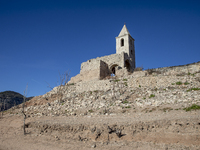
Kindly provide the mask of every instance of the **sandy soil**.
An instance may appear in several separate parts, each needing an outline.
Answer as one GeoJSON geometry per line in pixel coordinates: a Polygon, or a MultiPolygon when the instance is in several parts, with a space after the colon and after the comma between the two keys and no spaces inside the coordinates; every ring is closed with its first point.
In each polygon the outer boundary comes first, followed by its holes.
{"type": "Polygon", "coordinates": [[[75,150],[82,149],[124,149],[165,149],[163,150],[172,149],[200,149],[200,110],[196,111],[187,112],[183,110],[172,110],[167,112],[156,110],[152,112],[139,111],[135,113],[128,113],[92,116],[87,115],[85,116],[72,116],[68,117],[64,116],[50,117],[35,117],[26,119],[26,130],[27,134],[23,136],[22,124],[23,126],[23,118],[22,116],[6,114],[3,118],[0,119],[0,150],[29,150],[27,149],[36,150],[66,150],[71,149],[75,150]]]}

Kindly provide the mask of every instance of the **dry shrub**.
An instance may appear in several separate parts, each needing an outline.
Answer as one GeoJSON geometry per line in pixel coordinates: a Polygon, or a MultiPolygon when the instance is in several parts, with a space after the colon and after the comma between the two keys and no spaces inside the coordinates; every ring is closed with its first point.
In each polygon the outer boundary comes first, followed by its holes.
{"type": "Polygon", "coordinates": [[[137,67],[133,70],[136,71],[141,71],[145,68],[141,67],[137,67]]]}

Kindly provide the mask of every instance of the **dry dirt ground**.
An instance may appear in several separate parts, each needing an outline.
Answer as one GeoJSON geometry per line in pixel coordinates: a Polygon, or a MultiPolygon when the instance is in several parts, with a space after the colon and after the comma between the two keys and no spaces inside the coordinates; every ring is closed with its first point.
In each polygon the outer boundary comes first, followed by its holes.
{"type": "Polygon", "coordinates": [[[200,110],[187,112],[181,109],[177,110],[173,109],[161,111],[155,108],[154,111],[146,111],[142,110],[132,113],[113,114],[107,115],[99,115],[93,116],[89,115],[83,116],[72,116],[68,117],[64,116],[44,117],[30,117],[26,119],[26,130],[27,134],[23,136],[22,124],[23,126],[23,116],[6,114],[0,120],[0,150],[66,150],[71,149],[75,150],[84,149],[101,149],[116,150],[121,149],[125,150],[134,149],[161,149],[165,150],[170,149],[200,149],[200,110]]]}

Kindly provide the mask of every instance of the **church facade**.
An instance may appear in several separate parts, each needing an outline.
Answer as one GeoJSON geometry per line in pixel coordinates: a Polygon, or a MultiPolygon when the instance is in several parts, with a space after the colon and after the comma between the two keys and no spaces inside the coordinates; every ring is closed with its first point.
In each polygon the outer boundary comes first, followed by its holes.
{"type": "Polygon", "coordinates": [[[95,59],[91,59],[87,61],[82,63],[81,66],[80,74],[76,75],[76,76],[71,78],[70,83],[75,83],[83,81],[98,80],[100,80],[111,75],[111,74],[115,74],[115,76],[119,76],[123,74],[121,73],[125,73],[132,72],[135,68],[135,48],[134,41],[135,41],[130,34],[126,26],[127,25],[124,25],[121,31],[116,39],[116,54],[112,54],[107,56],[99,57],[95,59]]]}

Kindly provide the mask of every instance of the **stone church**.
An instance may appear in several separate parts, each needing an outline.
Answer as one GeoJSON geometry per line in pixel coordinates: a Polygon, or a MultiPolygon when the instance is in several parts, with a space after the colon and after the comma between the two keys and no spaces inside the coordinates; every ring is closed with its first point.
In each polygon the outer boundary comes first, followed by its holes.
{"type": "Polygon", "coordinates": [[[70,83],[75,83],[83,81],[98,80],[100,80],[109,76],[111,76],[112,73],[116,76],[123,76],[123,74],[126,74],[133,71],[135,67],[135,50],[134,41],[135,41],[131,36],[126,26],[127,25],[124,25],[121,31],[116,39],[116,54],[112,54],[107,56],[99,57],[95,59],[91,59],[87,61],[82,63],[81,66],[80,74],[79,74],[74,77],[73,76],[69,82],[70,83]]]}

